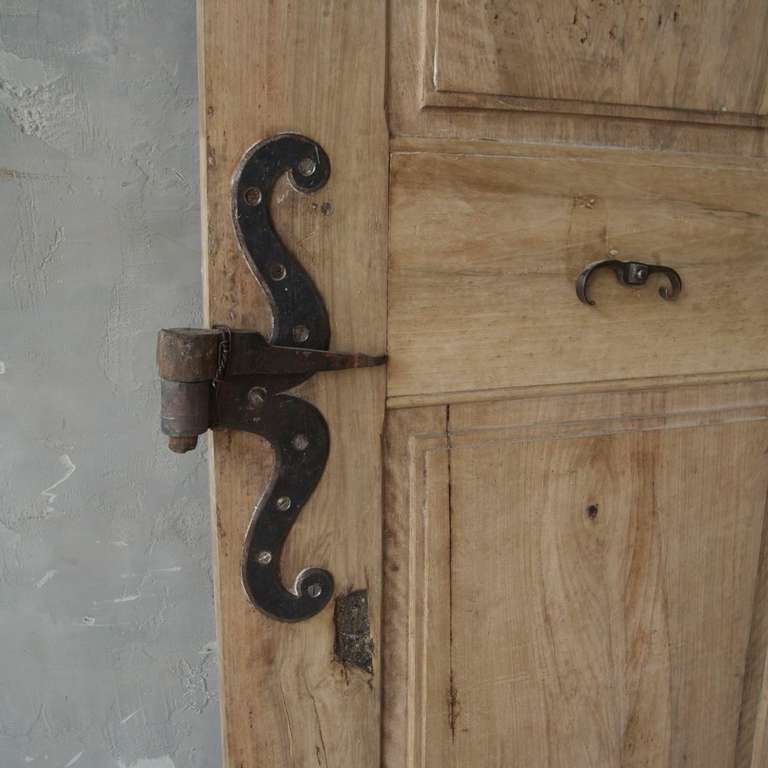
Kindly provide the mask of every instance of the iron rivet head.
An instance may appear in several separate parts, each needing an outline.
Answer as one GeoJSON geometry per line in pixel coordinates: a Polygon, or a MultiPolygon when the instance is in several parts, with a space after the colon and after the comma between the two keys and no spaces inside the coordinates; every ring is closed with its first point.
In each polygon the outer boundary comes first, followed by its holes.
{"type": "Polygon", "coordinates": [[[257,555],[256,559],[260,565],[265,566],[270,564],[272,560],[272,556],[271,552],[267,551],[260,551],[257,555]]]}
{"type": "Polygon", "coordinates": [[[278,510],[284,512],[290,509],[292,502],[290,498],[286,496],[280,496],[276,502],[276,506],[278,510]]]}
{"type": "Polygon", "coordinates": [[[306,326],[302,325],[297,325],[292,328],[292,336],[293,340],[297,343],[301,343],[306,342],[309,338],[310,334],[309,330],[306,326]]]}
{"type": "Polygon", "coordinates": [[[244,199],[247,205],[254,207],[260,204],[262,200],[262,195],[261,190],[257,187],[250,187],[245,190],[244,195],[244,199]]]}
{"type": "Polygon", "coordinates": [[[646,278],[647,272],[645,268],[639,268],[636,273],[637,278],[642,279],[646,278]]]}
{"type": "Polygon", "coordinates": [[[292,438],[292,445],[295,450],[302,451],[306,449],[309,445],[309,441],[308,437],[304,434],[299,433],[292,438]]]}
{"type": "Polygon", "coordinates": [[[248,393],[248,401],[250,406],[254,408],[261,408],[266,400],[267,392],[264,387],[257,386],[250,389],[248,393]]]}
{"type": "Polygon", "coordinates": [[[306,177],[312,176],[316,172],[317,165],[314,159],[310,157],[307,157],[300,160],[297,166],[299,173],[306,177]]]}
{"type": "Polygon", "coordinates": [[[319,598],[322,594],[322,587],[318,584],[311,584],[307,590],[308,595],[313,598],[319,598]]]}
{"type": "Polygon", "coordinates": [[[275,262],[270,265],[269,269],[271,278],[275,281],[280,281],[285,278],[287,273],[285,268],[282,264],[275,262]]]}

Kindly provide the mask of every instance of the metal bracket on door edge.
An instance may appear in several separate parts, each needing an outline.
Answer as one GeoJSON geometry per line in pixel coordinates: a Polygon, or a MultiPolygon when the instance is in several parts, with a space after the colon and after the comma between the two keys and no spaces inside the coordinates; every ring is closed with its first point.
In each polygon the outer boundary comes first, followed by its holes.
{"type": "Polygon", "coordinates": [[[281,134],[255,145],[245,154],[233,177],[232,207],[235,230],[248,266],[269,297],[274,321],[269,340],[254,331],[216,327],[212,329],[166,329],[159,332],[157,354],[161,380],[161,429],[169,438],[169,447],[178,453],[194,449],[198,436],[210,428],[249,431],[268,439],[277,458],[270,483],[255,508],[245,540],[242,565],[243,584],[253,604],[274,619],[297,622],[315,616],[330,600],[335,585],[328,570],[307,567],[298,574],[291,591],[283,586],[279,564],[284,543],[301,510],[321,478],[329,452],[330,438],[327,423],[318,409],[305,400],[284,393],[318,372],[381,365],[386,357],[329,352],[330,326],[325,304],[308,273],[282,243],[273,226],[269,212],[270,197],[276,181],[287,171],[292,187],[307,194],[322,188],[330,176],[330,160],[319,144],[298,134],[281,134]]]}

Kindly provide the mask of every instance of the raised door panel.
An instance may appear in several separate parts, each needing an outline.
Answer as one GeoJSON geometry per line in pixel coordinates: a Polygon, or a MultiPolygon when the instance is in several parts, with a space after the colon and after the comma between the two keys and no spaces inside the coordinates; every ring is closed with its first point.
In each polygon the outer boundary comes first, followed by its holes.
{"type": "Polygon", "coordinates": [[[768,6],[760,0],[540,0],[521,3],[513,0],[389,0],[388,118],[391,134],[397,138],[425,137],[561,143],[766,156],[765,127],[768,123],[768,6]]]}
{"type": "Polygon", "coordinates": [[[388,416],[386,546],[385,767],[423,768],[482,766],[556,768],[676,768],[684,764],[705,768],[760,768],[765,725],[765,595],[763,535],[768,479],[768,387],[763,383],[606,395],[584,395],[395,411],[388,416]]]}
{"type": "Polygon", "coordinates": [[[708,157],[576,148],[511,147],[445,142],[440,151],[403,151],[392,154],[390,169],[389,343],[388,390],[391,405],[498,397],[504,390],[546,385],[619,384],[628,380],[737,375],[768,369],[768,292],[764,289],[768,252],[768,176],[760,162],[708,157]],[[675,302],[660,299],[656,277],[640,288],[621,287],[611,271],[596,273],[591,289],[596,306],[580,304],[575,291],[576,276],[591,262],[609,257],[672,266],[682,275],[683,291],[675,302]]]}
{"type": "Polygon", "coordinates": [[[690,121],[710,120],[715,113],[721,122],[739,122],[765,114],[768,59],[765,37],[768,26],[768,6],[761,0],[625,0],[543,0],[527,3],[499,0],[483,4],[466,0],[435,0],[435,34],[431,90],[446,104],[453,100],[458,106],[471,95],[491,97],[477,102],[490,109],[538,109],[544,111],[573,111],[690,121]]]}

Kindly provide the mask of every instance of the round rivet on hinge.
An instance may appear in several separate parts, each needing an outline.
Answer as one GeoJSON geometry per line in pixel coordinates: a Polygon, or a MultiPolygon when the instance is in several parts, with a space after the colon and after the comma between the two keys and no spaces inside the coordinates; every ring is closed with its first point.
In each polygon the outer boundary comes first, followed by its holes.
{"type": "Polygon", "coordinates": [[[309,440],[305,434],[299,433],[292,438],[292,445],[295,450],[302,451],[306,449],[309,444],[309,440]]]}
{"type": "Polygon", "coordinates": [[[306,342],[309,338],[310,334],[309,330],[306,326],[302,325],[297,325],[292,328],[292,337],[295,343],[301,343],[306,342]]]}
{"type": "Polygon", "coordinates": [[[306,157],[299,161],[298,166],[297,165],[298,170],[303,176],[308,177],[314,174],[317,168],[316,161],[311,157],[306,157]]]}
{"type": "Polygon", "coordinates": [[[277,509],[284,512],[290,509],[292,502],[290,498],[286,496],[282,496],[277,499],[276,504],[277,509]]]}
{"type": "Polygon", "coordinates": [[[276,262],[271,264],[269,268],[270,276],[274,281],[280,281],[285,278],[287,273],[285,267],[281,264],[276,262]]]}
{"type": "Polygon", "coordinates": [[[322,587],[318,584],[312,584],[307,588],[307,593],[310,597],[315,598],[319,598],[322,594],[322,587]]]}
{"type": "Polygon", "coordinates": [[[250,389],[248,393],[248,403],[253,408],[260,408],[263,406],[267,396],[267,390],[263,387],[257,386],[250,389]]]}
{"type": "Polygon", "coordinates": [[[250,187],[245,190],[244,195],[244,199],[247,205],[254,207],[260,204],[262,200],[262,195],[261,190],[257,187],[250,187]]]}
{"type": "Polygon", "coordinates": [[[270,564],[272,560],[272,556],[271,552],[267,551],[260,551],[257,555],[256,559],[260,565],[265,566],[270,564]]]}

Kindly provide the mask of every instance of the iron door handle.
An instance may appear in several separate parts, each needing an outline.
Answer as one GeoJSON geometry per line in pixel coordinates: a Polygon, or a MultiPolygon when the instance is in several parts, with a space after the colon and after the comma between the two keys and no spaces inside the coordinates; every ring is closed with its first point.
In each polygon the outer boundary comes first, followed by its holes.
{"type": "Polygon", "coordinates": [[[644,286],[652,274],[660,274],[668,279],[670,285],[662,285],[659,289],[659,294],[663,300],[675,300],[682,290],[682,280],[677,271],[670,267],[633,261],[622,261],[615,259],[605,259],[593,262],[586,267],[579,275],[576,281],[576,292],[579,299],[582,303],[594,306],[595,302],[588,296],[588,285],[591,277],[598,269],[609,268],[613,270],[619,283],[625,286],[644,286]]]}

